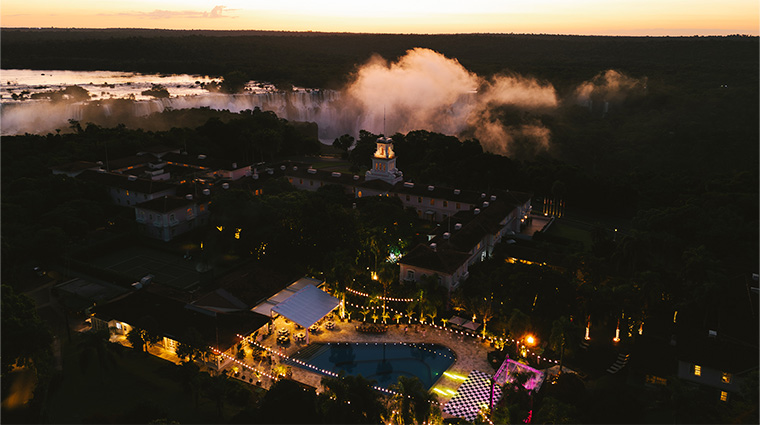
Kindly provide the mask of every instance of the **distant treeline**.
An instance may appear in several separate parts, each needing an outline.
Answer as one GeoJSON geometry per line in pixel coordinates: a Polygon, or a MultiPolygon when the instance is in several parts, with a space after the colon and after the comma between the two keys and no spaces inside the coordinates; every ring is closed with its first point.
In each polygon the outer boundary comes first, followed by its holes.
{"type": "Polygon", "coordinates": [[[311,87],[332,88],[341,85],[355,68],[375,54],[394,60],[410,48],[425,47],[457,59],[468,69],[482,75],[504,72],[516,72],[551,81],[559,89],[577,84],[606,69],[620,69],[635,77],[646,76],[706,87],[716,84],[757,84],[758,62],[758,38],[742,36],[726,37],[625,37],[485,34],[437,35],[352,34],[238,31],[108,30],[46,29],[1,29],[2,68],[136,71],[147,73],[185,73],[221,76],[232,71],[241,71],[253,79],[311,87]]]}

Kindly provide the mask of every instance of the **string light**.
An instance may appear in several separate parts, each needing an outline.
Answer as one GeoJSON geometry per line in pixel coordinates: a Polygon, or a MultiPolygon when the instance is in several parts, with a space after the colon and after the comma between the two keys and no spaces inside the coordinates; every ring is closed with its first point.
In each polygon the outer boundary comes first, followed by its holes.
{"type": "MultiPolygon", "coordinates": [[[[313,369],[325,374],[338,378],[341,378],[338,374],[328,370],[319,368],[310,364],[293,358],[284,354],[278,352],[255,341],[241,335],[237,334],[238,337],[247,342],[253,344],[277,355],[289,361],[291,361],[313,369]]],[[[401,395],[398,392],[377,386],[372,386],[373,389],[390,394],[401,395]]],[[[250,367],[223,353],[219,353],[224,356],[244,365],[249,368],[250,367]]],[[[434,404],[443,405],[443,403],[430,400],[430,403],[434,404]]],[[[406,396],[411,399],[411,396],[406,396]]],[[[219,351],[214,349],[214,351],[219,351]]]]}
{"type": "MultiPolygon", "coordinates": [[[[379,296],[377,298],[380,300],[400,302],[413,302],[417,300],[415,299],[409,298],[403,299],[405,298],[395,298],[379,296]]],[[[346,288],[347,291],[356,295],[362,296],[364,297],[371,298],[372,296],[366,293],[361,292],[353,289],[351,288],[346,288]]]]}
{"type": "Polygon", "coordinates": [[[225,357],[240,365],[257,373],[265,376],[273,380],[277,380],[278,378],[267,373],[256,369],[249,365],[238,360],[227,354],[220,351],[212,347],[208,347],[214,352],[223,357],[225,357]]]}
{"type": "MultiPolygon", "coordinates": [[[[471,337],[480,340],[503,344],[508,343],[514,343],[520,348],[525,348],[526,354],[534,356],[537,362],[543,361],[549,363],[559,364],[559,361],[542,356],[523,345],[517,340],[510,338],[499,337],[499,338],[452,329],[437,325],[434,323],[426,324],[422,321],[402,312],[386,306],[386,309],[397,313],[403,318],[407,318],[411,321],[434,328],[434,329],[446,331],[451,334],[471,337]]],[[[277,351],[248,338],[238,334],[238,337],[282,358],[294,363],[314,370],[329,376],[340,378],[338,374],[328,370],[320,368],[310,364],[286,355],[282,352],[277,351]]],[[[277,379],[269,374],[259,371],[252,367],[235,359],[228,355],[213,349],[216,352],[242,366],[275,380],[277,379]]],[[[413,343],[400,342],[393,345],[399,344],[410,346],[427,351],[449,358],[456,360],[455,356],[451,357],[437,351],[421,347],[413,343]]],[[[377,386],[372,386],[373,389],[387,394],[398,395],[402,394],[389,389],[377,386]]],[[[375,306],[369,307],[361,306],[348,302],[347,304],[356,308],[366,310],[366,309],[375,310],[383,307],[375,306]]],[[[387,298],[386,301],[403,301],[408,302],[415,300],[409,299],[397,299],[387,298]]],[[[347,287],[347,291],[368,297],[368,295],[359,292],[347,287]]],[[[429,400],[430,403],[435,405],[444,406],[446,403],[429,400]]],[[[489,424],[493,425],[493,423],[485,414],[484,417],[489,424]]],[[[481,408],[476,410],[481,413],[481,408]]],[[[406,396],[411,399],[411,396],[406,396]]]]}
{"type": "MultiPolygon", "coordinates": [[[[409,319],[419,324],[431,327],[435,329],[447,331],[454,334],[471,337],[477,339],[481,339],[485,342],[494,343],[514,343],[519,344],[519,341],[511,338],[484,336],[480,334],[476,334],[465,331],[461,331],[434,324],[427,324],[412,316],[400,311],[394,309],[390,307],[386,307],[386,309],[400,314],[402,318],[409,319]]],[[[535,356],[537,360],[541,360],[550,363],[559,364],[558,360],[551,359],[541,356],[530,349],[530,348],[526,347],[526,355],[535,356]]],[[[348,302],[345,303],[358,309],[368,310],[382,309],[382,306],[362,306],[348,302]]]]}

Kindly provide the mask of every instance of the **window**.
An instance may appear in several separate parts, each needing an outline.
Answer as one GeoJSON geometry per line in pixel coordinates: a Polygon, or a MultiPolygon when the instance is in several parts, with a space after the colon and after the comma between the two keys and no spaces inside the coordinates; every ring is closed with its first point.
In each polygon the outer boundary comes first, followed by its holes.
{"type": "Polygon", "coordinates": [[[457,210],[462,208],[461,207],[461,206],[459,202],[456,203],[456,208],[457,210]]]}
{"type": "Polygon", "coordinates": [[[418,203],[422,203],[422,197],[418,197],[418,203]]]}
{"type": "Polygon", "coordinates": [[[130,196],[129,190],[125,190],[126,196],[130,196]]]}
{"type": "Polygon", "coordinates": [[[699,365],[694,365],[693,368],[693,374],[696,376],[701,376],[701,366],[699,365]]]}
{"type": "Polygon", "coordinates": [[[362,192],[360,191],[358,191],[357,197],[361,198],[362,196],[362,192]]]}
{"type": "Polygon", "coordinates": [[[443,207],[448,207],[448,201],[444,200],[443,203],[443,207]]]}
{"type": "Polygon", "coordinates": [[[728,400],[728,393],[725,391],[721,391],[720,394],[720,401],[725,402],[729,401],[728,400]]]}
{"type": "Polygon", "coordinates": [[[188,219],[192,219],[194,217],[194,213],[192,208],[187,208],[186,212],[186,216],[188,219]]]}
{"type": "Polygon", "coordinates": [[[313,180],[309,180],[310,186],[313,186],[314,184],[313,180]]]}
{"type": "Polygon", "coordinates": [[[432,205],[430,206],[435,205],[435,200],[431,198],[430,201],[430,205],[432,205]]]}
{"type": "Polygon", "coordinates": [[[410,195],[407,194],[406,197],[406,201],[410,201],[410,195]]]}
{"type": "Polygon", "coordinates": [[[199,206],[200,212],[204,212],[205,210],[205,206],[206,205],[202,204],[199,206]]]}
{"type": "Polygon", "coordinates": [[[731,381],[731,373],[723,372],[722,374],[721,381],[724,383],[730,383],[731,381]]]}
{"type": "Polygon", "coordinates": [[[170,214],[169,219],[170,222],[176,221],[175,214],[171,213],[173,214],[170,214]]]}
{"type": "Polygon", "coordinates": [[[410,280],[414,280],[414,274],[415,274],[414,270],[408,270],[407,273],[407,279],[410,280]]]}
{"type": "Polygon", "coordinates": [[[289,183],[293,184],[291,183],[293,183],[293,178],[291,177],[288,178],[289,183]]]}
{"type": "Polygon", "coordinates": [[[303,184],[303,179],[299,179],[299,184],[303,184]]]}

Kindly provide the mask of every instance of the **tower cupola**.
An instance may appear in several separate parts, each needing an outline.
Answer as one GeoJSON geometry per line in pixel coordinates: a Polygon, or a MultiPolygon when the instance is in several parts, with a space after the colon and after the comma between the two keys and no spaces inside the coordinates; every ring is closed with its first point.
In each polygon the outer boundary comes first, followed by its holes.
{"type": "Polygon", "coordinates": [[[377,139],[377,147],[372,159],[372,168],[366,172],[365,180],[373,180],[377,179],[385,181],[393,185],[403,180],[403,173],[396,168],[396,158],[393,150],[392,139],[385,137],[381,137],[377,139]]]}

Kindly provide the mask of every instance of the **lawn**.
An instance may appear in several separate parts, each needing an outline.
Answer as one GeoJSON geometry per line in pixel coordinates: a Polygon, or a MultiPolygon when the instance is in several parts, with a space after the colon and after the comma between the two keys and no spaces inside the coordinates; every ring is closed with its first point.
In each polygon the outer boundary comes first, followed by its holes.
{"type": "Polygon", "coordinates": [[[568,224],[559,219],[554,222],[545,232],[548,235],[555,236],[583,243],[588,248],[590,248],[592,243],[590,232],[579,227],[568,224]]]}
{"type": "Polygon", "coordinates": [[[241,409],[226,404],[222,419],[217,416],[215,403],[208,399],[200,396],[197,409],[189,391],[185,390],[178,376],[176,364],[111,343],[112,360],[102,363],[93,351],[87,362],[82,361],[81,335],[76,335],[74,341],[63,349],[63,377],[52,384],[49,395],[46,421],[50,423],[145,423],[155,419],[166,418],[183,423],[215,423],[226,422],[241,409]]]}

